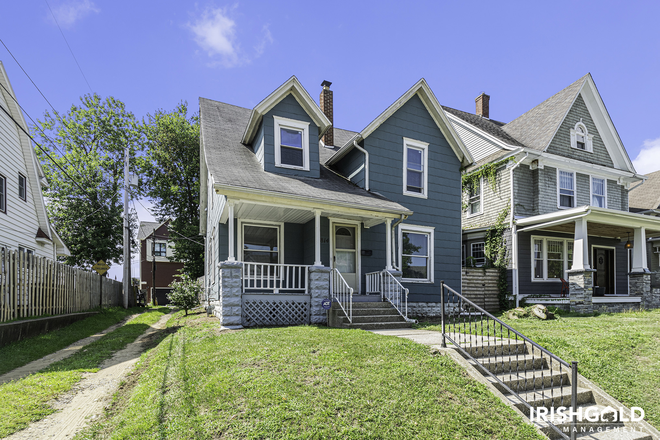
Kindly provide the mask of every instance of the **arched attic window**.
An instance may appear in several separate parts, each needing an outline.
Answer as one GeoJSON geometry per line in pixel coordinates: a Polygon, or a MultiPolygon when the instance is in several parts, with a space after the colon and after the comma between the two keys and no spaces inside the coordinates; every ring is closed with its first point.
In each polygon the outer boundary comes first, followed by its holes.
{"type": "Polygon", "coordinates": [[[592,143],[593,135],[589,135],[586,125],[582,122],[581,118],[576,124],[574,128],[570,130],[571,138],[571,147],[580,150],[591,152],[593,151],[593,147],[592,143]]]}

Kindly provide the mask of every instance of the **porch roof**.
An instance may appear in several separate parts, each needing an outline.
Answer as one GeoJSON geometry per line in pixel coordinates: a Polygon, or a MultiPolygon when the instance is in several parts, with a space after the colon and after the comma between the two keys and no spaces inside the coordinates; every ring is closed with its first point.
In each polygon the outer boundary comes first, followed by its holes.
{"type": "Polygon", "coordinates": [[[636,228],[645,227],[647,235],[652,235],[660,234],[660,218],[641,214],[589,206],[579,207],[561,210],[552,213],[517,219],[518,232],[537,230],[541,229],[558,232],[575,233],[574,224],[575,220],[583,218],[587,221],[588,235],[595,236],[617,238],[625,238],[628,233],[633,233],[636,228]]]}
{"type": "Polygon", "coordinates": [[[286,200],[290,202],[308,202],[339,207],[352,207],[364,210],[386,213],[396,216],[413,214],[411,210],[382,196],[362,189],[320,164],[320,178],[303,177],[265,172],[250,146],[242,144],[241,140],[251,114],[251,110],[211,100],[200,98],[201,134],[204,155],[207,167],[213,178],[214,189],[221,194],[250,198],[256,196],[286,200]]]}

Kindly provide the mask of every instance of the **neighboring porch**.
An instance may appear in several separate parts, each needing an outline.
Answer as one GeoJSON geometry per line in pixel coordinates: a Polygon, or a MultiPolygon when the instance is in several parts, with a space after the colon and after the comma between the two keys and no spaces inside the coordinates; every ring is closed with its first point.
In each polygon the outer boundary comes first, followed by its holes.
{"type": "Polygon", "coordinates": [[[650,308],[660,308],[660,289],[652,289],[646,249],[647,234],[658,234],[660,230],[660,220],[647,216],[626,212],[585,206],[517,220],[517,229],[515,233],[517,265],[513,265],[518,284],[518,300],[523,299],[528,303],[538,303],[584,313],[595,311],[617,312],[629,309],[650,308]]]}
{"type": "Polygon", "coordinates": [[[212,274],[217,294],[212,302],[214,312],[225,326],[328,324],[328,312],[324,307],[324,300],[331,300],[334,320],[350,324],[375,321],[359,316],[362,309],[354,304],[373,301],[388,303],[392,308],[386,315],[396,314],[396,322],[405,322],[407,291],[400,283],[401,273],[394,270],[392,263],[393,249],[393,223],[398,219],[391,213],[374,212],[352,208],[332,209],[328,207],[308,208],[261,201],[228,199],[219,222],[218,245],[220,249],[217,273],[212,274]]]}

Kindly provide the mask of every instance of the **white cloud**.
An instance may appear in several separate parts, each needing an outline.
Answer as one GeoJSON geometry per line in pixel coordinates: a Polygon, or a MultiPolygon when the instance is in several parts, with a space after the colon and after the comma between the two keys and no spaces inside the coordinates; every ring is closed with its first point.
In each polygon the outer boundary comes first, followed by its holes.
{"type": "Polygon", "coordinates": [[[637,156],[633,161],[633,165],[638,173],[644,174],[660,170],[660,138],[645,140],[640,151],[637,156]]]}
{"type": "Polygon", "coordinates": [[[61,27],[69,27],[79,20],[92,13],[97,13],[100,11],[91,0],[71,0],[51,8],[53,16],[61,27]]]}
{"type": "MultiPolygon", "coordinates": [[[[273,38],[268,25],[262,27],[260,38],[253,46],[254,54],[249,54],[244,51],[239,43],[237,34],[238,30],[237,23],[230,12],[238,6],[234,4],[233,8],[211,8],[204,10],[199,17],[186,25],[193,34],[194,40],[202,50],[206,52],[211,61],[210,66],[220,65],[224,67],[233,67],[249,63],[263,54],[267,46],[273,43],[273,38]]],[[[257,33],[254,37],[259,38],[257,33]]]]}

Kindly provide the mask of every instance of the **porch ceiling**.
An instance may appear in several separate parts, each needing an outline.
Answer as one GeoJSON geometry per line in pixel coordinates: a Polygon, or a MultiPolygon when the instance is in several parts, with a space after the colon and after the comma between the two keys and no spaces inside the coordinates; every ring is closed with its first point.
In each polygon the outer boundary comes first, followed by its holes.
{"type": "MultiPolygon", "coordinates": [[[[632,238],[634,232],[634,228],[630,227],[610,225],[608,224],[601,224],[588,221],[587,223],[588,235],[592,236],[626,239],[629,233],[632,238]]],[[[542,229],[548,231],[561,232],[570,234],[574,234],[575,230],[574,222],[558,225],[542,229]]]]}

